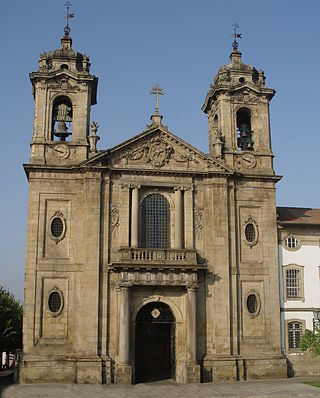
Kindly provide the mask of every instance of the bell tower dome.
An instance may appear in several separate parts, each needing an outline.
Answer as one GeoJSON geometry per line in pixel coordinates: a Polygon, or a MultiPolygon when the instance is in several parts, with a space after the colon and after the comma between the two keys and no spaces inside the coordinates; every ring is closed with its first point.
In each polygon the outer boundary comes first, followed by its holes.
{"type": "Polygon", "coordinates": [[[30,74],[35,105],[33,137],[31,143],[31,163],[44,164],[78,163],[88,158],[89,152],[88,140],[90,123],[90,110],[92,105],[96,104],[98,78],[90,74],[90,66],[89,57],[73,50],[72,45],[72,40],[69,34],[70,29],[65,29],[65,33],[61,40],[61,48],[40,55],[39,70],[30,74]]]}
{"type": "Polygon", "coordinates": [[[210,156],[223,158],[227,164],[242,172],[249,171],[253,173],[273,174],[273,155],[271,147],[269,112],[269,103],[275,93],[274,89],[268,88],[265,84],[265,77],[264,72],[250,65],[242,64],[241,53],[238,49],[238,43],[234,41],[233,50],[230,56],[230,63],[221,67],[216,75],[205,100],[202,110],[208,115],[210,156]]]}

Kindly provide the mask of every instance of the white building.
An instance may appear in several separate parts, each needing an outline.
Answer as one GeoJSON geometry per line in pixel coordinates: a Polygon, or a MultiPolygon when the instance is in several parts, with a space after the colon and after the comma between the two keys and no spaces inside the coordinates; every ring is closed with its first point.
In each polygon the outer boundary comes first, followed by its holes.
{"type": "Polygon", "coordinates": [[[280,291],[281,319],[281,328],[282,350],[287,355],[296,351],[302,335],[306,329],[313,330],[314,326],[320,320],[320,209],[279,207],[278,206],[277,211],[279,231],[279,269],[280,291]]]}

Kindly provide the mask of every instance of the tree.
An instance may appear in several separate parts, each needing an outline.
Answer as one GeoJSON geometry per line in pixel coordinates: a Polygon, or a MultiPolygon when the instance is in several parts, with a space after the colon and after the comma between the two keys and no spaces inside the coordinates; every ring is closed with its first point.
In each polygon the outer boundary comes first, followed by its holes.
{"type": "Polygon", "coordinates": [[[16,299],[15,299],[14,295],[0,285],[0,352],[5,351],[13,351],[17,349],[22,348],[22,321],[23,309],[21,303],[16,299]]]}
{"type": "Polygon", "coordinates": [[[320,329],[319,327],[315,327],[314,331],[309,330],[307,329],[300,342],[299,347],[300,348],[313,356],[319,356],[320,354],[320,329]]]}

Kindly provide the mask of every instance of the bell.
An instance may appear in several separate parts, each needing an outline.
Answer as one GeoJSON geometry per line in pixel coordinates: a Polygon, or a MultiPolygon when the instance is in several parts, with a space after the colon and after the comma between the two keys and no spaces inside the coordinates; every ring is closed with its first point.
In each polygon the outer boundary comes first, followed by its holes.
{"type": "Polygon", "coordinates": [[[55,136],[60,138],[61,141],[66,141],[66,138],[72,133],[68,133],[66,123],[63,121],[59,121],[58,124],[57,130],[54,134],[55,136]]]}

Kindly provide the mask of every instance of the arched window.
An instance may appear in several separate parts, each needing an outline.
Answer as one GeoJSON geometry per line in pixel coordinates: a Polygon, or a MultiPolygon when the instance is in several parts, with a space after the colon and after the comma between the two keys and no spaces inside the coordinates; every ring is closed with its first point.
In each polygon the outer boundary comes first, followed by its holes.
{"type": "Polygon", "coordinates": [[[147,248],[169,248],[169,229],[170,221],[169,223],[170,216],[168,200],[162,195],[157,193],[149,195],[143,200],[142,207],[142,219],[141,242],[141,246],[147,248]]]}
{"type": "Polygon", "coordinates": [[[242,108],[237,111],[236,121],[237,125],[237,143],[238,149],[243,150],[253,150],[253,143],[251,125],[251,114],[249,109],[246,108],[242,108]]]}
{"type": "Polygon", "coordinates": [[[57,140],[62,141],[66,141],[68,136],[72,135],[72,106],[71,102],[69,98],[65,96],[60,96],[55,99],[53,103],[52,114],[52,139],[56,138],[57,140]]]}

